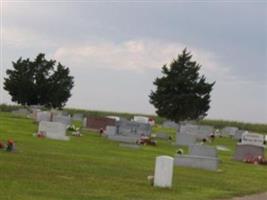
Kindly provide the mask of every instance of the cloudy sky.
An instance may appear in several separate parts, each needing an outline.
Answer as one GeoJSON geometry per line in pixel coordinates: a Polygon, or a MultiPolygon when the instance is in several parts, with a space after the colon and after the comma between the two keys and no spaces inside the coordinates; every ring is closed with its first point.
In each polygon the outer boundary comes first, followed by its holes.
{"type": "MultiPolygon", "coordinates": [[[[71,73],[75,78],[75,86],[67,106],[69,107],[126,112],[154,113],[154,107],[150,105],[148,96],[153,87],[152,81],[160,74],[160,70],[163,65],[168,63],[180,53],[183,48],[187,47],[193,53],[193,59],[197,60],[202,66],[201,72],[206,75],[209,81],[216,81],[212,96],[211,108],[208,113],[208,118],[267,123],[267,1],[238,1],[234,3],[229,1],[214,2],[210,1],[197,2],[181,1],[123,1],[119,2],[67,1],[3,1],[1,3],[2,34],[1,81],[5,75],[5,70],[12,67],[11,61],[15,61],[21,56],[25,58],[33,58],[40,52],[45,53],[48,59],[54,58],[71,69],[71,73]]],[[[9,95],[2,88],[2,81],[1,86],[1,103],[11,103],[9,95]]]]}

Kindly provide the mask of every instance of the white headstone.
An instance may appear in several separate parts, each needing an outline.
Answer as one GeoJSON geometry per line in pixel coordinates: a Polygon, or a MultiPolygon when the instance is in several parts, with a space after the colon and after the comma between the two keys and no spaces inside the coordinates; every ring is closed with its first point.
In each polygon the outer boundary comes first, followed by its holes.
{"type": "Polygon", "coordinates": [[[259,134],[255,133],[247,133],[249,132],[245,133],[242,135],[241,142],[243,144],[247,144],[259,146],[263,146],[264,144],[264,135],[259,134]]]}
{"type": "Polygon", "coordinates": [[[116,121],[120,121],[120,117],[116,116],[106,116],[106,118],[114,119],[116,121]]]}
{"type": "Polygon", "coordinates": [[[173,166],[174,160],[172,157],[168,156],[158,156],[156,159],[155,169],[154,180],[154,186],[159,187],[170,187],[172,186],[173,170],[173,166]]]}
{"type": "Polygon", "coordinates": [[[65,125],[61,123],[55,122],[42,121],[39,123],[39,127],[38,131],[41,132],[45,133],[46,137],[51,139],[62,140],[69,140],[69,137],[66,136],[66,125],[65,125]]]}
{"type": "Polygon", "coordinates": [[[115,135],[117,132],[117,128],[114,126],[107,126],[105,132],[105,134],[111,136],[111,135],[115,135]]]}
{"type": "Polygon", "coordinates": [[[141,123],[149,123],[149,118],[148,117],[140,116],[134,116],[134,117],[133,121],[141,123]]]}

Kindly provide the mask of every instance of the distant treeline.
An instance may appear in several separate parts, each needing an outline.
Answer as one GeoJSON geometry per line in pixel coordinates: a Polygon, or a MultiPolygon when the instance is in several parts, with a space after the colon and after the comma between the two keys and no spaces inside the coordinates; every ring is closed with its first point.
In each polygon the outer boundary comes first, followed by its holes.
{"type": "MultiPolygon", "coordinates": [[[[213,127],[220,129],[226,126],[232,126],[240,128],[238,129],[247,130],[252,132],[263,133],[267,133],[267,124],[248,123],[242,122],[233,121],[219,120],[205,119],[197,122],[198,124],[215,126],[213,127]]],[[[152,117],[154,118],[157,124],[162,124],[162,123],[165,119],[158,116],[134,113],[124,113],[108,111],[95,111],[80,109],[68,108],[62,109],[70,114],[79,113],[85,114],[83,115],[86,116],[108,116],[110,115],[122,117],[130,120],[131,118],[132,120],[133,116],[139,115],[143,116],[152,117]]],[[[11,112],[20,108],[23,108],[23,106],[17,105],[12,105],[0,104],[0,111],[5,112],[11,112]]]]}

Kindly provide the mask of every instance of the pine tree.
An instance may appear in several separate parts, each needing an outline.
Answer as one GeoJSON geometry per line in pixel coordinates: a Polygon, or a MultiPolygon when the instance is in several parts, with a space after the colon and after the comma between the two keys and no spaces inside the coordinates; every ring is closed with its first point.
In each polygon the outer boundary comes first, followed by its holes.
{"type": "Polygon", "coordinates": [[[156,86],[156,90],[151,92],[150,96],[150,103],[153,104],[156,109],[156,113],[160,116],[178,122],[185,120],[193,120],[202,118],[206,116],[209,109],[210,97],[210,93],[215,83],[207,83],[204,75],[200,75],[199,71],[202,66],[195,61],[192,61],[192,57],[191,53],[184,49],[182,54],[178,55],[178,58],[173,60],[168,68],[165,64],[162,68],[162,72],[163,76],[158,78],[154,81],[154,85],[156,86]]]}
{"type": "Polygon", "coordinates": [[[16,102],[22,105],[43,105],[50,108],[61,108],[64,106],[71,95],[70,91],[73,87],[73,77],[69,75],[69,69],[58,63],[55,70],[56,60],[45,60],[45,54],[40,53],[33,62],[32,60],[19,58],[16,62],[12,62],[14,69],[10,69],[6,71],[7,77],[4,82],[4,89],[8,91],[12,98],[12,101],[16,102]]]}

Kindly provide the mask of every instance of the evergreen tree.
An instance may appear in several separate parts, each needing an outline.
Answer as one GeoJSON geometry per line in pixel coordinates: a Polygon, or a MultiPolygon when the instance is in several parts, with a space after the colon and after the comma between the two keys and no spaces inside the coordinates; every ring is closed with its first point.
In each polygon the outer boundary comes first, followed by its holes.
{"type": "Polygon", "coordinates": [[[177,122],[185,120],[193,120],[205,117],[210,107],[209,105],[210,101],[210,93],[215,82],[211,83],[207,83],[204,76],[199,74],[199,72],[201,65],[196,62],[191,60],[192,58],[192,54],[185,49],[182,52],[175,61],[174,59],[168,68],[165,64],[162,68],[162,72],[163,76],[158,78],[154,81],[154,85],[156,86],[156,90],[151,92],[150,96],[150,103],[153,104],[156,109],[156,113],[160,116],[177,122]]]}
{"type": "Polygon", "coordinates": [[[33,62],[32,60],[19,58],[16,62],[12,62],[14,69],[10,69],[6,71],[7,77],[4,81],[4,89],[8,91],[11,96],[13,101],[23,105],[43,105],[50,108],[61,108],[65,105],[71,94],[70,92],[74,84],[73,77],[69,75],[69,69],[60,64],[59,62],[56,66],[56,60],[45,60],[45,54],[39,54],[33,62]]]}

